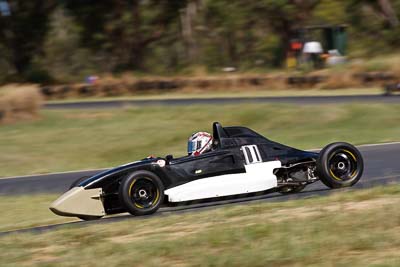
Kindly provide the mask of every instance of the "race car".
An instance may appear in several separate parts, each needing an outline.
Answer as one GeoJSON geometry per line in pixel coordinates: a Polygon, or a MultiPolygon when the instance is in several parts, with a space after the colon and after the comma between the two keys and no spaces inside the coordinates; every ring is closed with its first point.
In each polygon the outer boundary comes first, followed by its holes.
{"type": "Polygon", "coordinates": [[[384,94],[385,96],[389,96],[393,94],[393,93],[400,92],[400,82],[395,83],[389,84],[388,84],[384,86],[384,94]]]}
{"type": "Polygon", "coordinates": [[[85,220],[98,219],[106,215],[128,212],[134,215],[146,215],[154,213],[162,206],[167,206],[238,197],[275,192],[286,194],[299,192],[307,186],[319,180],[330,188],[339,188],[352,186],[359,181],[363,172],[363,159],[359,151],[351,144],[340,142],[329,144],[318,153],[296,149],[270,140],[247,127],[222,127],[220,123],[214,122],[212,134],[200,132],[191,136],[188,143],[188,155],[176,159],[171,155],[164,157],[150,157],[103,171],[91,177],[83,177],[74,182],[68,191],[51,204],[50,210],[61,216],[75,216],[85,220]]]}

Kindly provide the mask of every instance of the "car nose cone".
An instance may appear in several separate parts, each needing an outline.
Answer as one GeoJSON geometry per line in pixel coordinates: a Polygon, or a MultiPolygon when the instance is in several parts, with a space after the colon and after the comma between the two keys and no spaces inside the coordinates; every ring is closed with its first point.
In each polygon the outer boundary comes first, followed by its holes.
{"type": "Polygon", "coordinates": [[[58,215],[65,216],[77,216],[81,215],[96,216],[104,216],[105,212],[103,204],[101,200],[102,190],[101,188],[88,189],[86,190],[82,187],[75,187],[65,193],[56,200],[51,204],[49,209],[54,213],[58,215]]]}

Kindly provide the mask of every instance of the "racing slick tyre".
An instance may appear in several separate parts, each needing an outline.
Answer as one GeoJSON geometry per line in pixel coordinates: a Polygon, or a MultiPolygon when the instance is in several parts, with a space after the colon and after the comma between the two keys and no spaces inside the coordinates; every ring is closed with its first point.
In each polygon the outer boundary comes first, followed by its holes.
{"type": "Polygon", "coordinates": [[[292,186],[294,185],[288,186],[284,186],[280,188],[279,188],[278,192],[284,195],[292,194],[301,192],[307,185],[305,183],[304,185],[300,185],[292,186]]]}
{"type": "Polygon", "coordinates": [[[119,196],[120,200],[128,211],[130,213],[137,216],[142,215],[147,215],[155,213],[163,202],[164,198],[164,187],[162,182],[158,176],[151,172],[147,171],[138,171],[129,175],[123,179],[119,188],[119,196]]]}
{"type": "Polygon", "coordinates": [[[362,175],[363,171],[363,159],[361,154],[356,147],[350,144],[342,142],[336,142],[328,145],[322,149],[317,160],[317,172],[320,179],[327,187],[334,188],[349,187],[358,182],[362,175]]]}

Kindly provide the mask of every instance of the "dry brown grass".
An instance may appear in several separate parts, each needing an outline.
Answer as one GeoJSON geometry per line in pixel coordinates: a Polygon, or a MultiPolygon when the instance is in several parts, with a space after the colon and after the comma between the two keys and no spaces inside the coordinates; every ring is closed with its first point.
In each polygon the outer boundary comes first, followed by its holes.
{"type": "MultiPolygon", "coordinates": [[[[400,185],[393,185],[361,190],[340,190],[328,196],[294,200],[283,202],[256,202],[245,205],[233,205],[194,212],[175,213],[166,211],[160,216],[154,216],[143,219],[119,220],[102,224],[80,224],[67,226],[38,234],[29,232],[0,236],[0,266],[7,266],[153,266],[357,266],[399,266],[400,250],[400,213],[398,207],[400,203],[400,185]]],[[[22,225],[13,226],[20,222],[31,226],[54,222],[54,215],[47,210],[46,203],[52,197],[36,195],[21,197],[0,197],[0,205],[3,211],[14,216],[2,216],[3,224],[13,225],[12,229],[18,228],[22,225]]]]}
{"type": "Polygon", "coordinates": [[[43,101],[43,98],[40,92],[38,87],[35,85],[22,85],[12,84],[0,88],[0,123],[8,123],[20,120],[29,120],[38,118],[38,113],[43,101]]]}
{"type": "Polygon", "coordinates": [[[337,89],[382,87],[400,79],[400,55],[392,55],[377,58],[352,60],[345,64],[319,70],[305,72],[300,70],[290,71],[279,71],[260,73],[244,73],[240,72],[211,74],[198,66],[186,75],[166,76],[149,75],[143,76],[138,76],[130,72],[125,73],[117,77],[110,74],[102,74],[94,85],[78,84],[47,86],[40,89],[46,99],[50,100],[70,98],[82,98],[148,95],[168,94],[172,92],[185,93],[236,92],[253,91],[275,91],[293,89],[301,91],[301,89],[337,89]]]}
{"type": "Polygon", "coordinates": [[[48,100],[54,99],[77,98],[108,97],[136,95],[152,95],[165,94],[173,92],[186,93],[234,92],[255,91],[267,91],[295,89],[335,89],[375,87],[380,87],[389,82],[392,82],[393,78],[384,78],[385,76],[398,77],[393,71],[389,72],[382,71],[368,72],[350,68],[341,70],[330,70],[316,71],[308,74],[296,73],[252,74],[232,74],[198,77],[137,77],[125,75],[117,78],[109,76],[100,79],[93,85],[82,84],[66,85],[61,85],[42,88],[42,92],[48,100]],[[291,83],[290,79],[294,79],[298,82],[291,83]]]}
{"type": "Polygon", "coordinates": [[[323,89],[334,89],[351,88],[355,88],[363,86],[361,85],[359,80],[354,78],[354,73],[350,72],[340,72],[338,73],[330,73],[332,74],[325,76],[328,78],[321,83],[317,85],[318,88],[323,89]]]}

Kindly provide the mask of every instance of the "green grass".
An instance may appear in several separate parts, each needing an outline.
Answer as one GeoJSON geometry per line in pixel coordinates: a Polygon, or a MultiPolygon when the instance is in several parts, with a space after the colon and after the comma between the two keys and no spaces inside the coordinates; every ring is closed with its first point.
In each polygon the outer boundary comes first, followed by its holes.
{"type": "MultiPolygon", "coordinates": [[[[23,233],[0,237],[0,266],[137,266],[314,266],[400,266],[400,211],[398,207],[400,203],[400,186],[396,185],[358,191],[342,192],[326,197],[321,197],[277,203],[255,203],[248,205],[227,206],[195,213],[173,214],[148,218],[144,220],[128,220],[106,224],[98,224],[82,226],[69,226],[42,234],[23,233]]],[[[25,214],[21,208],[13,220],[33,221],[28,205],[25,214]]],[[[3,211],[13,205],[0,204],[3,211]]],[[[25,201],[17,196],[15,205],[25,201]]],[[[32,196],[34,202],[36,198],[44,200],[43,196],[32,196]]],[[[0,203],[5,199],[0,196],[0,203]]]]}
{"type": "Polygon", "coordinates": [[[109,167],[143,158],[151,154],[163,156],[170,154],[180,156],[185,154],[187,138],[196,130],[211,131],[212,121],[219,121],[224,125],[241,125],[250,127],[273,140],[293,146],[305,149],[320,147],[334,141],[346,141],[357,144],[393,141],[400,141],[400,105],[366,104],[311,106],[260,104],[244,104],[242,105],[215,105],[160,107],[133,107],[122,109],[50,111],[43,111],[41,120],[0,126],[0,177],[71,170],[109,167]]]}
{"type": "Polygon", "coordinates": [[[42,225],[61,223],[77,220],[76,218],[61,217],[54,214],[49,210],[50,203],[59,197],[59,194],[55,195],[37,195],[15,196],[0,196],[0,208],[2,211],[2,216],[0,216],[0,232],[5,231],[25,228],[42,225]]]}
{"type": "Polygon", "coordinates": [[[187,92],[160,92],[156,94],[153,92],[150,94],[140,94],[132,96],[103,97],[75,98],[69,98],[58,100],[50,100],[46,103],[54,103],[83,102],[109,101],[126,100],[148,100],[171,99],[203,98],[216,98],[229,97],[233,98],[244,97],[271,97],[294,96],[326,96],[349,95],[380,95],[384,92],[382,88],[348,88],[344,89],[299,89],[259,90],[254,89],[244,90],[231,89],[227,90],[216,90],[212,92],[199,90],[195,90],[187,92]]]}

